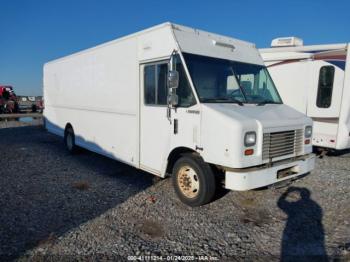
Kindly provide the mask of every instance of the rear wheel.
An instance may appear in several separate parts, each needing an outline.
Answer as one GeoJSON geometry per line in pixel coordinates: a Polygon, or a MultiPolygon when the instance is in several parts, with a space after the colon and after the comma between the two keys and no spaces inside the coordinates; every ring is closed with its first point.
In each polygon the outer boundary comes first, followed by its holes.
{"type": "Polygon", "coordinates": [[[196,206],[200,206],[209,203],[213,198],[215,194],[216,183],[215,182],[215,176],[210,166],[206,163],[198,156],[188,154],[180,158],[175,164],[173,170],[173,183],[175,191],[182,202],[192,207],[196,206]]]}
{"type": "Polygon", "coordinates": [[[75,135],[72,127],[67,127],[65,133],[64,140],[67,150],[71,153],[76,153],[77,151],[77,147],[75,143],[75,135]]]}

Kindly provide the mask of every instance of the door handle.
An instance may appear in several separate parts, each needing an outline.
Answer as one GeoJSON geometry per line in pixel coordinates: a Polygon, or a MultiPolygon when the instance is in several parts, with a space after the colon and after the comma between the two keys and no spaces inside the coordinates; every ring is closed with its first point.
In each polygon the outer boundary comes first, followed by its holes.
{"type": "Polygon", "coordinates": [[[174,119],[174,134],[177,134],[178,132],[178,119],[174,119]]]}

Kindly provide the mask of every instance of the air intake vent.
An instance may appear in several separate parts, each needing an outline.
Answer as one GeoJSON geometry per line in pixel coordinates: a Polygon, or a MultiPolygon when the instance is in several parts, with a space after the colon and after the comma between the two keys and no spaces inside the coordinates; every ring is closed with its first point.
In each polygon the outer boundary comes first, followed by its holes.
{"type": "Polygon", "coordinates": [[[233,44],[226,43],[222,42],[219,42],[215,40],[212,41],[213,45],[217,46],[231,49],[231,51],[234,51],[235,47],[233,44]]]}

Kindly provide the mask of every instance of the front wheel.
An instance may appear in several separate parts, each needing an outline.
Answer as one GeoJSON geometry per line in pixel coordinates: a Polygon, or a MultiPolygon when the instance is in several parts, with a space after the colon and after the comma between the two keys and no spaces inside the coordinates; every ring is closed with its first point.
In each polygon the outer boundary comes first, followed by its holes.
{"type": "Polygon", "coordinates": [[[199,206],[209,203],[211,201],[215,194],[216,185],[215,180],[215,176],[210,166],[206,163],[198,156],[188,154],[180,158],[175,164],[173,170],[173,176],[172,174],[174,188],[176,193],[182,202],[192,207],[199,206]]]}

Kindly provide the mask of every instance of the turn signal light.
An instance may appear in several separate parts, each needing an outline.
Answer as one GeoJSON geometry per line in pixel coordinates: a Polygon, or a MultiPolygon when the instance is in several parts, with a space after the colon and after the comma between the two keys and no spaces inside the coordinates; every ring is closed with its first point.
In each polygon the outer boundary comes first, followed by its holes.
{"type": "Polygon", "coordinates": [[[306,139],[305,142],[306,145],[310,144],[310,139],[306,139]]]}
{"type": "Polygon", "coordinates": [[[246,156],[253,155],[254,151],[253,149],[246,149],[244,152],[244,153],[246,156]]]}

